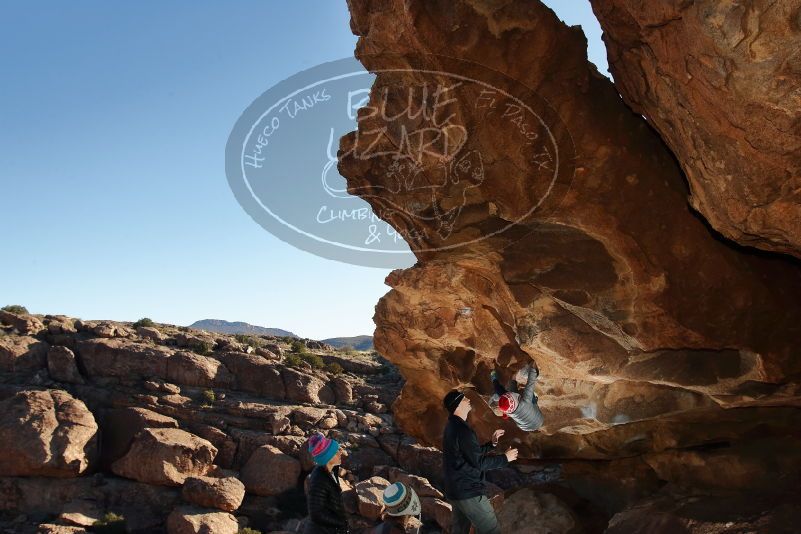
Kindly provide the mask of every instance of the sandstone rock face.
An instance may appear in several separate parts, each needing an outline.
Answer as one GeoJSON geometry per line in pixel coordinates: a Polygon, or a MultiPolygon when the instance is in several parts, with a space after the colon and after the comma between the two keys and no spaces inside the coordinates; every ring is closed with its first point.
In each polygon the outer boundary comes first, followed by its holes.
{"type": "Polygon", "coordinates": [[[167,521],[167,534],[236,534],[238,530],[238,524],[235,518],[230,514],[223,512],[216,512],[200,508],[192,507],[179,507],[170,514],[167,521]]]}
{"type": "Polygon", "coordinates": [[[473,411],[470,420],[484,441],[500,425],[525,457],[613,458],[740,439],[765,420],[775,434],[793,433],[800,413],[775,409],[776,405],[799,406],[801,360],[795,355],[801,334],[801,271],[790,262],[748,253],[716,238],[688,207],[685,181],[671,154],[645,121],[624,105],[611,83],[586,61],[586,42],[579,28],[568,28],[539,2],[448,2],[352,0],[350,25],[359,38],[355,56],[378,75],[355,132],[340,139],[339,172],[348,179],[348,192],[361,196],[408,240],[419,261],[413,268],[392,271],[385,281],[392,289],[375,306],[375,349],[399,366],[407,382],[393,412],[400,426],[429,445],[439,443],[446,416],[440,400],[453,387],[472,385],[473,411]],[[541,433],[522,433],[511,423],[497,418],[475,394],[490,395],[489,371],[497,366],[504,382],[532,359],[542,371],[536,390],[546,421],[541,433]],[[419,95],[454,85],[444,72],[465,77],[432,112],[420,113],[419,95]],[[435,131],[448,140],[416,152],[404,134],[435,131]],[[523,117],[515,107],[522,101],[532,110],[523,117]],[[445,58],[455,55],[472,63],[445,58]]]}
{"type": "Polygon", "coordinates": [[[254,494],[268,496],[277,495],[297,486],[301,470],[299,461],[271,445],[264,445],[255,450],[241,471],[241,479],[248,491],[254,494]]]}
{"type": "Polygon", "coordinates": [[[50,347],[50,349],[47,354],[47,365],[50,375],[54,380],[64,382],[78,384],[83,384],[84,380],[77,367],[74,354],[69,348],[61,346],[50,347]]]}
{"type": "Polygon", "coordinates": [[[235,377],[238,388],[250,392],[262,395],[268,398],[279,400],[284,399],[286,395],[286,390],[279,370],[276,366],[269,363],[262,357],[257,355],[238,352],[227,352],[220,357],[222,361],[235,377]]]}
{"type": "Polygon", "coordinates": [[[131,342],[121,339],[92,339],[78,342],[78,354],[90,377],[114,377],[130,379],[144,379],[153,377],[166,378],[167,374],[167,362],[173,351],[165,347],[131,342]]]}
{"type": "Polygon", "coordinates": [[[193,353],[180,350],[168,359],[166,373],[166,379],[177,384],[200,387],[230,387],[233,382],[233,376],[223,364],[218,360],[193,353]]]}
{"type": "Polygon", "coordinates": [[[576,534],[583,531],[570,508],[552,494],[539,492],[532,489],[523,489],[515,493],[505,500],[498,517],[502,532],[512,534],[546,534],[555,532],[576,534]]]}
{"type": "Polygon", "coordinates": [[[125,517],[128,528],[132,531],[152,532],[156,531],[176,505],[180,504],[180,491],[176,488],[149,485],[114,476],[106,477],[97,475],[72,478],[14,477],[0,478],[0,509],[17,514],[26,514],[33,517],[47,517],[64,513],[70,514],[74,512],[77,504],[89,505],[91,503],[98,507],[103,507],[125,517]]]}
{"type": "Polygon", "coordinates": [[[644,500],[612,517],[605,532],[609,534],[643,534],[653,532],[686,532],[695,533],[718,532],[796,532],[798,528],[797,522],[799,507],[796,495],[791,498],[777,498],[766,504],[762,499],[753,495],[745,496],[728,493],[713,495],[692,495],[672,494],[668,492],[644,500]]]}
{"type": "Polygon", "coordinates": [[[97,443],[96,437],[98,426],[83,402],[74,398],[65,391],[46,390],[42,391],[23,391],[0,402],[0,441],[3,445],[0,457],[0,476],[25,476],[74,477],[84,473],[95,459],[97,443]]]}
{"type": "Polygon", "coordinates": [[[188,476],[204,475],[208,471],[217,452],[216,448],[207,441],[185,431],[174,428],[147,428],[138,434],[126,455],[112,464],[111,469],[117,475],[152,484],[172,486],[180,486],[188,476]]]}
{"type": "Polygon", "coordinates": [[[9,325],[15,328],[20,334],[27,335],[35,335],[45,329],[43,322],[38,317],[27,314],[17,314],[2,310],[0,310],[0,323],[9,325]]]}
{"type": "Polygon", "coordinates": [[[690,183],[692,205],[723,235],[745,245],[801,256],[801,137],[798,126],[801,115],[801,100],[798,95],[799,73],[797,54],[799,25],[798,2],[720,2],[715,0],[650,2],[641,0],[592,0],[593,8],[602,25],[612,74],[623,99],[638,113],[645,115],[676,155],[690,183]]]}
{"type": "Polygon", "coordinates": [[[0,371],[7,372],[34,371],[42,368],[46,365],[48,348],[48,344],[30,336],[0,336],[0,371]]]}
{"type": "Polygon", "coordinates": [[[245,495],[245,487],[240,480],[234,477],[188,477],[184,483],[182,491],[183,498],[190,503],[207,508],[216,508],[227,512],[231,512],[239,508],[245,495]]]}
{"type": "Polygon", "coordinates": [[[134,407],[128,407],[108,411],[101,419],[102,438],[101,461],[104,467],[109,467],[112,463],[121,458],[128,452],[136,435],[146,428],[178,428],[178,424],[175,419],[144,408],[134,407]]]}
{"type": "Polygon", "coordinates": [[[284,368],[281,373],[286,389],[287,399],[299,402],[305,402],[313,404],[318,404],[322,403],[331,404],[334,402],[334,393],[322,380],[308,373],[303,372],[290,368],[284,368]]]}

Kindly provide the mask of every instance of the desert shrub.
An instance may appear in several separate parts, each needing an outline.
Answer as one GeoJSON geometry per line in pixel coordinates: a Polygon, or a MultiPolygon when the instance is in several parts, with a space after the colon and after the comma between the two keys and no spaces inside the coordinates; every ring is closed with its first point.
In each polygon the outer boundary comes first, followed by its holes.
{"type": "Polygon", "coordinates": [[[203,355],[207,355],[212,353],[212,348],[213,348],[212,344],[208,341],[204,340],[199,340],[190,347],[192,351],[198,354],[203,355]]]}
{"type": "Polygon", "coordinates": [[[112,512],[108,512],[100,519],[94,522],[92,527],[92,531],[95,532],[110,534],[122,534],[126,532],[126,522],[123,516],[116,514],[112,512]]]}
{"type": "Polygon", "coordinates": [[[257,348],[262,345],[262,341],[254,336],[242,334],[238,334],[234,336],[236,340],[241,343],[247,345],[257,348]]]}
{"type": "Polygon", "coordinates": [[[326,366],[323,360],[319,355],[308,353],[304,353],[299,356],[302,360],[310,364],[312,368],[317,369],[322,369],[326,366]]]}
{"type": "Polygon", "coordinates": [[[325,369],[328,373],[335,375],[339,375],[344,371],[343,367],[339,364],[334,362],[335,363],[326,364],[325,369]]]}
{"type": "Polygon", "coordinates": [[[150,318],[144,317],[133,323],[133,327],[150,327],[154,326],[155,323],[150,318]]]}
{"type": "Polygon", "coordinates": [[[284,363],[289,366],[297,368],[302,366],[303,360],[296,354],[291,353],[286,355],[284,359],[284,363]]]}
{"type": "Polygon", "coordinates": [[[303,353],[305,352],[307,348],[305,342],[302,340],[298,340],[296,339],[292,341],[291,346],[291,351],[297,353],[303,353]]]}
{"type": "Polygon", "coordinates": [[[205,389],[202,394],[204,399],[209,405],[213,404],[216,400],[216,396],[215,392],[211,389],[205,389]]]}
{"type": "Polygon", "coordinates": [[[2,308],[3,312],[4,311],[16,314],[29,314],[27,308],[21,305],[7,305],[2,308]]]}
{"type": "Polygon", "coordinates": [[[341,347],[340,347],[339,351],[349,354],[353,352],[356,349],[351,345],[346,344],[341,347]]]}

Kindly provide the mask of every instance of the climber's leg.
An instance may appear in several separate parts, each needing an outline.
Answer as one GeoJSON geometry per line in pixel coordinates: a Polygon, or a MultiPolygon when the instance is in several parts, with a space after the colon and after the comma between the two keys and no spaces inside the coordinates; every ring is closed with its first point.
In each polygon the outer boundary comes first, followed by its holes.
{"type": "Polygon", "coordinates": [[[470,530],[471,524],[467,516],[462,512],[460,507],[455,504],[459,501],[448,501],[452,505],[451,526],[451,534],[468,534],[470,530]]]}
{"type": "MultiPolygon", "coordinates": [[[[496,371],[493,370],[490,375],[494,387],[495,393],[500,396],[504,394],[508,391],[503,387],[498,379],[496,371]]],[[[514,391],[516,390],[511,390],[514,391]]]]}
{"type": "Polygon", "coordinates": [[[528,375],[528,380],[526,385],[524,391],[522,398],[523,402],[535,402],[534,392],[534,388],[539,374],[538,369],[536,366],[529,364],[528,375]]]}
{"type": "Polygon", "coordinates": [[[499,524],[493,508],[489,500],[484,494],[480,496],[467,499],[450,501],[453,508],[453,519],[457,518],[457,509],[467,520],[468,530],[461,530],[451,529],[453,534],[457,534],[467,533],[471,523],[475,528],[475,534],[501,534],[499,524]]]}

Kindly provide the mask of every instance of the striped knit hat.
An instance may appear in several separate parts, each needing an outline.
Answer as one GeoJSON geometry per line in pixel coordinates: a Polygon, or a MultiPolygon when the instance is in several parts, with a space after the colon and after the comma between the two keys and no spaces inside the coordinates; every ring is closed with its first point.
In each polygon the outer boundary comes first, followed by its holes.
{"type": "Polygon", "coordinates": [[[320,433],[316,433],[309,438],[308,448],[313,460],[316,465],[326,465],[335,455],[339,448],[339,444],[336,440],[327,438],[320,433]]]}
{"type": "Polygon", "coordinates": [[[405,515],[416,516],[421,513],[421,507],[419,499],[415,491],[410,487],[401,482],[396,482],[386,487],[382,495],[382,501],[386,508],[387,514],[391,516],[403,516],[405,515]]]}
{"type": "Polygon", "coordinates": [[[518,404],[516,399],[514,395],[508,392],[500,396],[498,401],[498,405],[499,409],[503,412],[505,417],[507,413],[513,413],[516,409],[518,404]]]}

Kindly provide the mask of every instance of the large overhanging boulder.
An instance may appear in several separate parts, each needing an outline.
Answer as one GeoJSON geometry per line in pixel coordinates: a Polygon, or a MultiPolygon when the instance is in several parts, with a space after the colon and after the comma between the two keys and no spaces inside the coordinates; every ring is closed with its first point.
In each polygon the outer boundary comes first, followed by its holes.
{"type": "Polygon", "coordinates": [[[360,113],[358,130],[340,139],[339,167],[351,193],[359,195],[407,238],[419,261],[413,268],[393,271],[385,281],[393,288],[375,306],[375,348],[399,366],[407,381],[394,412],[403,429],[438,446],[446,416],[440,400],[449,389],[463,385],[486,397],[491,391],[489,371],[496,366],[504,379],[534,358],[542,375],[537,390],[547,422],[542,432],[523,434],[474,399],[471,420],[484,440],[499,425],[520,445],[523,456],[611,458],[734,440],[763,428],[777,434],[796,432],[799,400],[797,344],[801,336],[801,271],[789,262],[746,252],[716,237],[688,205],[686,181],[672,154],[644,119],[626,106],[613,86],[586,58],[586,41],[579,27],[568,27],[539,2],[461,0],[452,2],[351,0],[351,28],[359,37],[355,56],[377,77],[367,105],[360,113]],[[513,95],[531,107],[528,115],[517,122],[488,111],[484,85],[469,80],[485,81],[495,87],[497,109],[507,109],[513,95]],[[446,86],[450,100],[418,114],[423,85],[430,95],[446,86]],[[409,133],[439,129],[440,140],[415,151],[409,133]],[[465,77],[457,87],[447,72],[465,77]]]}

